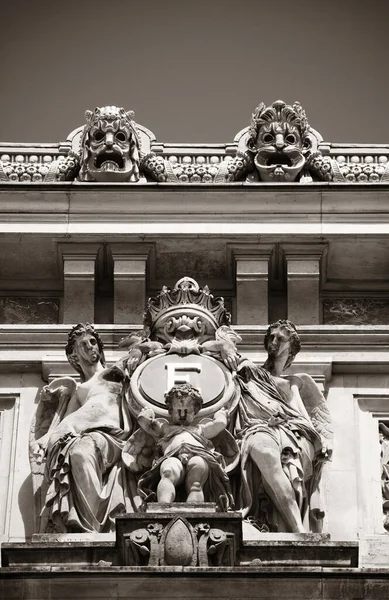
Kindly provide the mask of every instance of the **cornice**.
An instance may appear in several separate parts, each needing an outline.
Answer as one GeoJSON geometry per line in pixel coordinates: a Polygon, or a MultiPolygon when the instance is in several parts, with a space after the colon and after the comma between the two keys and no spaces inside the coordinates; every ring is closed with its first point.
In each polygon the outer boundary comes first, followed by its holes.
{"type": "Polygon", "coordinates": [[[301,184],[261,184],[179,185],[150,183],[141,185],[132,185],[63,183],[35,185],[34,184],[0,184],[0,233],[18,233],[71,235],[108,234],[169,235],[219,235],[278,236],[306,236],[387,235],[389,231],[389,184],[358,185],[358,194],[354,185],[321,183],[301,184]]]}

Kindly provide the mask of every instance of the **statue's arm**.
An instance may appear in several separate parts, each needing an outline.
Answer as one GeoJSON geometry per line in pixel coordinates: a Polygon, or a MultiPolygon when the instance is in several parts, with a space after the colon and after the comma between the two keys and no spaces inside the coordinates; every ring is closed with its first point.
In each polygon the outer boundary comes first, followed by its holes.
{"type": "Polygon", "coordinates": [[[38,408],[42,408],[39,412],[44,415],[48,412],[43,408],[50,405],[54,402],[56,408],[45,431],[44,435],[39,435],[40,428],[37,427],[37,423],[35,422],[30,441],[30,445],[31,453],[39,463],[41,463],[47,449],[49,440],[62,424],[66,416],[75,410],[79,407],[77,392],[77,383],[72,377],[65,377],[63,378],[58,378],[42,389],[41,396],[41,401],[38,408]]]}
{"type": "Polygon", "coordinates": [[[206,422],[208,423],[201,424],[202,435],[207,439],[211,439],[215,437],[224,430],[227,426],[227,411],[224,409],[222,409],[215,413],[212,421],[206,422]]]}
{"type": "Polygon", "coordinates": [[[165,433],[166,426],[166,422],[155,418],[154,410],[147,408],[143,408],[138,415],[137,418],[139,424],[142,429],[154,437],[162,437],[165,433]]]}
{"type": "Polygon", "coordinates": [[[75,392],[68,402],[66,410],[62,419],[56,423],[56,425],[50,429],[46,436],[42,439],[47,449],[48,453],[50,453],[52,447],[56,444],[59,439],[68,434],[75,434],[76,432],[75,426],[71,424],[68,417],[79,409],[81,405],[80,405],[78,397],[77,392],[75,392]]]}
{"type": "Polygon", "coordinates": [[[293,377],[289,378],[291,390],[291,397],[290,402],[291,406],[295,409],[309,421],[311,422],[311,419],[306,407],[301,397],[300,391],[302,386],[301,378],[291,376],[293,377]]]}

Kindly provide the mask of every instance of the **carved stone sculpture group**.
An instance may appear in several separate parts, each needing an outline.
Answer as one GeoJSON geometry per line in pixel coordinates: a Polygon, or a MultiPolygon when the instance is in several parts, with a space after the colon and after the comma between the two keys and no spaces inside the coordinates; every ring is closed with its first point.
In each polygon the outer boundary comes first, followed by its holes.
{"type": "Polygon", "coordinates": [[[158,297],[149,300],[143,331],[132,333],[120,343],[125,355],[115,364],[106,368],[102,341],[92,325],[79,323],[70,331],[66,351],[68,360],[80,375],[80,384],[70,377],[56,379],[44,388],[31,430],[30,449],[38,532],[113,532],[115,517],[123,513],[144,511],[151,500],[166,504],[183,501],[192,504],[214,501],[221,511],[236,510],[265,530],[294,532],[321,531],[323,512],[320,496],[320,482],[323,463],[331,457],[332,430],[326,402],[312,378],[306,374],[283,376],[301,346],[296,329],[289,321],[280,321],[270,326],[264,340],[269,358],[261,367],[240,356],[235,345],[240,338],[229,325],[229,316],[221,298],[214,298],[207,287],[201,289],[193,279],[183,278],[172,290],[164,287],[158,297]]]}

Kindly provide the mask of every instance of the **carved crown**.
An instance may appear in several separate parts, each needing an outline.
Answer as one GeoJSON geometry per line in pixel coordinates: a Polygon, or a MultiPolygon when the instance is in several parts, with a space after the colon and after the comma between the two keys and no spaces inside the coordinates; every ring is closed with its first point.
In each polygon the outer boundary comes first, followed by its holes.
{"type": "Polygon", "coordinates": [[[145,328],[149,329],[151,338],[169,342],[173,339],[178,329],[183,336],[187,330],[188,339],[194,335],[202,342],[214,338],[215,331],[223,325],[229,325],[231,320],[230,313],[224,308],[224,299],[220,297],[215,298],[210,292],[208,286],[201,288],[195,280],[185,276],[177,282],[172,290],[164,286],[157,297],[149,299],[146,310],[144,321],[145,328]]]}

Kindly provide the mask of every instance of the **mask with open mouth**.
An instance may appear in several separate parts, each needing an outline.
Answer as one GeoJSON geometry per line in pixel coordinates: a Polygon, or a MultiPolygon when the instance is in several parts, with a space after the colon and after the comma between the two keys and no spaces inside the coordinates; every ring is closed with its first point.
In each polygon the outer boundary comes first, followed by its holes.
{"type": "Polygon", "coordinates": [[[273,103],[270,107],[266,107],[263,103],[256,109],[252,117],[248,143],[249,150],[254,153],[254,163],[262,181],[285,182],[295,181],[305,166],[307,153],[312,148],[308,134],[310,128],[304,112],[298,102],[290,107],[280,100],[273,103]]]}
{"type": "Polygon", "coordinates": [[[134,120],[132,111],[128,112],[112,105],[85,112],[86,121],[81,142],[81,167],[79,177],[80,181],[117,182],[137,182],[141,178],[139,169],[141,154],[141,146],[139,134],[134,120]]]}

